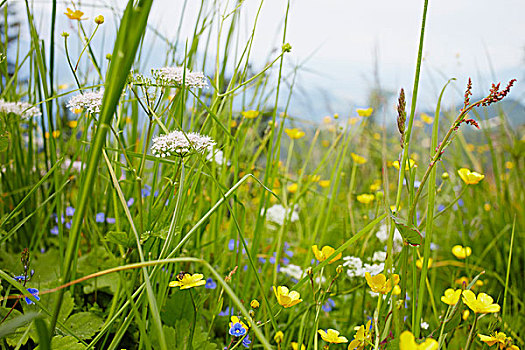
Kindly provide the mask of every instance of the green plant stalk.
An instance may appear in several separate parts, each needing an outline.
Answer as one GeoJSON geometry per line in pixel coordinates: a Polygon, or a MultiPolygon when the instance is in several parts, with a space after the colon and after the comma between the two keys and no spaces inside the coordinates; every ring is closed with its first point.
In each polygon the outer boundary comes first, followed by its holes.
{"type": "Polygon", "coordinates": [[[507,270],[505,282],[504,296],[503,300],[502,313],[502,318],[505,319],[506,311],[507,296],[507,292],[509,288],[509,281],[511,266],[512,255],[513,247],[515,233],[516,219],[516,215],[514,218],[511,236],[511,240],[509,250],[509,255],[507,265],[507,270]]]}
{"type": "MultiPolygon", "coordinates": [[[[419,339],[422,313],[424,303],[425,291],[425,283],[427,279],[428,268],[428,264],[430,256],[430,246],[432,242],[435,200],[436,194],[436,182],[437,168],[434,166],[430,174],[430,180],[428,185],[427,216],[424,245],[424,254],[419,284],[417,303],[417,308],[415,317],[415,321],[413,325],[413,332],[415,337],[419,339]]],[[[450,79],[443,88],[438,99],[434,119],[431,143],[429,151],[431,158],[437,148],[438,140],[440,106],[446,88],[451,81],[450,79]]]]}
{"type": "MultiPolygon", "coordinates": [[[[130,70],[138,47],[139,42],[145,31],[147,21],[153,0],[141,0],[135,7],[132,0],[129,0],[117,36],[108,75],[108,83],[105,90],[99,124],[94,137],[94,141],[91,148],[87,167],[84,171],[80,188],[79,200],[77,204],[63,265],[61,280],[63,283],[69,281],[73,273],[72,268],[76,253],[84,214],[92,192],[92,188],[96,175],[101,152],[105,142],[107,132],[130,70]]],[[[50,323],[51,334],[53,334],[62,304],[64,291],[60,290],[55,303],[53,316],[50,323]]]]}
{"type": "Polygon", "coordinates": [[[478,319],[478,315],[476,313],[475,315],[474,322],[468,336],[468,338],[465,346],[465,350],[469,350],[470,346],[471,345],[473,341],[473,337],[472,337],[475,331],[477,324],[478,319]]]}
{"type": "MultiPolygon", "coordinates": [[[[411,102],[411,110],[408,123],[408,127],[405,133],[405,137],[401,163],[400,164],[397,190],[395,204],[396,214],[399,212],[405,172],[405,165],[407,162],[411,137],[413,124],[414,120],[417,100],[422,59],[424,38],[428,5],[428,0],[423,1],[424,2],[418,53],[411,102]]],[[[393,260],[393,243],[395,228],[395,226],[391,218],[391,223],[388,242],[387,245],[387,259],[385,265],[385,271],[389,273],[391,279],[393,272],[392,266],[393,260]]],[[[400,324],[404,317],[404,308],[402,307],[399,313],[400,324]]],[[[406,298],[406,293],[405,295],[401,295],[402,305],[403,305],[406,298]]],[[[413,222],[410,216],[407,221],[409,223],[413,222]]],[[[402,281],[402,285],[406,285],[406,280],[402,281]]],[[[404,254],[406,254],[405,247],[403,247],[404,254]]],[[[406,269],[406,264],[404,264],[404,268],[406,269]]],[[[402,287],[402,293],[404,292],[402,287]]]]}

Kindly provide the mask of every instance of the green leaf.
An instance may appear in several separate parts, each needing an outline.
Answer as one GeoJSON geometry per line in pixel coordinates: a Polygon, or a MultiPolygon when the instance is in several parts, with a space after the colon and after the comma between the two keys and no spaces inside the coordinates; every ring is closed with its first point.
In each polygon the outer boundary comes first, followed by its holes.
{"type": "MultiPolygon", "coordinates": [[[[77,341],[74,337],[70,336],[55,336],[52,338],[51,345],[51,349],[56,350],[81,350],[86,349],[86,346],[85,346],[77,341]]],[[[39,346],[34,349],[36,350],[40,350],[40,346],[39,346]]]]}
{"type": "MultiPolygon", "coordinates": [[[[27,331],[31,324],[26,322],[25,324],[10,330],[10,334],[4,338],[10,346],[15,346],[19,343],[25,345],[29,339],[29,333],[27,331]]],[[[20,311],[14,309],[10,313],[5,322],[11,321],[18,322],[13,320],[18,320],[22,315],[20,311]]],[[[2,307],[0,310],[0,319],[2,319],[9,313],[11,309],[2,307]]]]}
{"type": "Polygon", "coordinates": [[[6,151],[9,145],[9,140],[10,140],[8,132],[3,132],[1,133],[0,134],[0,152],[2,152],[6,151]]]}
{"type": "MultiPolygon", "coordinates": [[[[26,325],[32,321],[32,320],[40,315],[36,312],[29,312],[25,314],[21,314],[18,312],[16,316],[10,317],[4,323],[0,324],[0,339],[1,339],[11,334],[15,333],[17,329],[26,325]]],[[[2,315],[2,319],[6,314],[0,310],[0,315],[2,315]]],[[[9,310],[7,309],[1,309],[4,310],[9,310]]]]}
{"type": "Polygon", "coordinates": [[[174,326],[177,321],[185,319],[189,321],[193,320],[194,309],[192,303],[190,295],[188,290],[179,290],[177,289],[170,295],[160,313],[163,323],[169,326],[174,326]]]}
{"type": "MultiPolygon", "coordinates": [[[[70,291],[66,291],[64,295],[61,308],[58,319],[60,322],[64,322],[72,312],[74,307],[74,301],[70,291]]],[[[45,307],[49,310],[51,309],[55,300],[56,296],[54,293],[52,293],[41,296],[41,301],[44,307],[45,307]]],[[[24,311],[26,312],[32,308],[32,306],[24,305],[24,311]]]]}
{"type": "MultiPolygon", "coordinates": [[[[190,334],[191,323],[187,320],[181,320],[176,322],[175,328],[164,325],[163,327],[168,349],[177,349],[183,350],[187,349],[188,338],[190,334]]],[[[218,345],[209,341],[207,332],[204,332],[201,327],[197,326],[194,333],[192,345],[194,349],[205,350],[216,350],[218,345]]],[[[152,343],[153,349],[160,349],[157,338],[153,338],[152,343]]]]}
{"type": "Polygon", "coordinates": [[[90,312],[81,312],[73,315],[65,322],[65,325],[70,331],[81,339],[88,339],[92,337],[102,326],[104,322],[102,318],[90,312]]]}
{"type": "Polygon", "coordinates": [[[405,220],[394,216],[391,216],[396,226],[399,231],[405,242],[413,246],[420,246],[423,242],[423,238],[421,234],[417,228],[412,225],[408,225],[405,220]]]}
{"type": "Polygon", "coordinates": [[[105,239],[106,241],[119,245],[120,245],[126,248],[130,248],[134,247],[135,243],[133,238],[129,237],[129,236],[126,232],[118,231],[110,231],[106,233],[105,239]]]}

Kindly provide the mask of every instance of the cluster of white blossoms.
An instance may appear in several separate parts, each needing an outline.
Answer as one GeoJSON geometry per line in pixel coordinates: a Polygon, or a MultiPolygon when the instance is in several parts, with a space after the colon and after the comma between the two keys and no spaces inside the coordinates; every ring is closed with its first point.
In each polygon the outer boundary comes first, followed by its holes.
{"type": "Polygon", "coordinates": [[[79,113],[84,110],[86,110],[91,113],[100,113],[102,104],[102,101],[104,93],[104,89],[93,92],[87,92],[73,96],[68,102],[66,106],[68,108],[75,113],[79,113]]]}
{"type": "Polygon", "coordinates": [[[374,264],[363,263],[359,257],[349,256],[345,256],[347,257],[343,257],[344,262],[342,266],[347,267],[347,274],[350,278],[359,277],[365,277],[366,271],[372,275],[376,275],[383,272],[384,268],[384,263],[374,264]]]}
{"type": "Polygon", "coordinates": [[[288,265],[280,267],[280,272],[285,274],[297,280],[299,280],[303,277],[304,273],[300,266],[289,264],[288,265]]]}
{"type": "Polygon", "coordinates": [[[32,105],[26,102],[10,102],[0,99],[0,113],[5,113],[7,114],[12,113],[20,116],[24,119],[28,119],[32,117],[38,116],[42,115],[41,114],[40,110],[32,105]]]}
{"type": "MultiPolygon", "coordinates": [[[[401,251],[403,244],[403,239],[399,231],[395,228],[394,236],[394,240],[393,251],[397,252],[401,251]]],[[[386,243],[388,239],[389,235],[389,232],[386,224],[383,224],[376,233],[376,236],[381,242],[386,243]]]]}
{"type": "Polygon", "coordinates": [[[164,135],[156,136],[152,141],[151,151],[154,156],[163,158],[173,156],[179,156],[183,157],[193,151],[198,152],[203,154],[210,151],[216,143],[209,137],[194,132],[186,133],[177,130],[164,135]]]}
{"type": "Polygon", "coordinates": [[[185,82],[185,86],[191,88],[203,88],[209,86],[204,75],[202,72],[192,72],[188,69],[184,70],[184,67],[164,67],[157,69],[152,69],[152,74],[158,82],[164,85],[183,85],[185,82]]]}
{"type": "Polygon", "coordinates": [[[280,204],[277,204],[267,209],[266,213],[266,217],[267,221],[274,223],[278,225],[283,225],[287,216],[291,214],[290,218],[290,222],[294,222],[299,220],[299,214],[295,211],[292,212],[291,209],[286,208],[280,204]]]}

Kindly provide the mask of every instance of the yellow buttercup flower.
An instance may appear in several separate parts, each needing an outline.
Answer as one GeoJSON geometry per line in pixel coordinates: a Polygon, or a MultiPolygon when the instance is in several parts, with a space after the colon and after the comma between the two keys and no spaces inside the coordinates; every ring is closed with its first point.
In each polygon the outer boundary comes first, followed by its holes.
{"type": "Polygon", "coordinates": [[[294,183],[287,186],[287,188],[288,192],[292,193],[296,193],[296,192],[298,188],[298,184],[296,183],[294,183]]]}
{"type": "Polygon", "coordinates": [[[337,330],[331,329],[327,329],[327,331],[322,330],[318,330],[318,332],[323,340],[329,343],[346,343],[348,342],[347,338],[343,336],[339,336],[339,332],[337,330]]]}
{"type": "Polygon", "coordinates": [[[366,345],[371,344],[372,340],[370,329],[371,329],[371,320],[369,320],[368,323],[357,328],[357,332],[353,339],[350,343],[348,347],[348,350],[352,350],[356,349],[359,350],[363,350],[366,345]]]}
{"type": "Polygon", "coordinates": [[[464,310],[462,314],[462,318],[465,322],[467,320],[470,314],[470,311],[468,310],[464,310]]]}
{"type": "Polygon", "coordinates": [[[393,289],[392,290],[392,294],[395,295],[400,295],[401,293],[401,289],[399,285],[395,285],[393,289]]]}
{"type": "Polygon", "coordinates": [[[323,123],[326,124],[331,124],[332,122],[332,117],[330,116],[325,116],[323,119],[323,123]]]}
{"type": "Polygon", "coordinates": [[[446,290],[445,291],[443,296],[441,296],[441,301],[448,305],[454,306],[458,302],[462,292],[462,290],[460,289],[455,290],[450,288],[446,290]]]}
{"type": "Polygon", "coordinates": [[[301,344],[300,348],[299,349],[299,344],[296,342],[291,342],[292,349],[295,350],[306,350],[306,348],[304,344],[301,344]]]}
{"type": "MultiPolygon", "coordinates": [[[[418,269],[422,269],[423,264],[423,260],[425,259],[421,258],[416,261],[416,266],[418,269]]],[[[429,258],[428,263],[428,268],[430,268],[431,267],[433,263],[433,259],[431,258],[429,258]]]]}
{"type": "Polygon", "coordinates": [[[365,272],[365,276],[367,283],[373,292],[377,293],[386,294],[390,292],[394,286],[399,283],[399,274],[393,274],[393,284],[391,279],[387,279],[385,275],[381,273],[372,277],[369,272],[365,272]]]}
{"type": "Polygon", "coordinates": [[[483,180],[485,176],[476,172],[472,172],[468,169],[466,168],[462,168],[458,170],[458,173],[461,179],[468,185],[473,185],[477,184],[482,180],[483,180]]]}
{"type": "Polygon", "coordinates": [[[455,245],[452,249],[452,253],[456,258],[461,259],[465,259],[469,256],[471,255],[472,251],[470,247],[464,247],[460,245],[455,245]]]}
{"type": "Polygon", "coordinates": [[[434,119],[434,118],[425,113],[422,113],[420,116],[422,121],[427,124],[432,124],[434,119]]]}
{"type": "MultiPolygon", "coordinates": [[[[325,260],[332,255],[335,251],[335,249],[330,246],[325,246],[320,250],[319,250],[317,245],[312,245],[312,250],[316,258],[319,262],[321,262],[325,260]]],[[[329,261],[329,265],[330,264],[338,260],[342,257],[342,253],[337,254],[332,260],[329,261]]]]}
{"type": "Polygon", "coordinates": [[[278,344],[282,343],[282,342],[284,338],[284,333],[282,331],[278,331],[275,335],[274,337],[274,341],[278,344]]]}
{"type": "Polygon", "coordinates": [[[242,116],[247,119],[254,119],[258,117],[259,116],[259,112],[255,110],[247,110],[249,111],[245,111],[241,112],[242,116]]]}
{"type": "Polygon", "coordinates": [[[354,153],[351,153],[351,156],[353,160],[356,164],[365,164],[367,161],[367,159],[361,156],[354,153]]]}
{"type": "Polygon", "coordinates": [[[375,179],[371,185],[370,186],[370,191],[374,192],[378,191],[381,187],[382,183],[382,180],[380,179],[375,179]]]}
{"type": "Polygon", "coordinates": [[[326,148],[330,146],[330,142],[327,140],[322,140],[321,142],[322,146],[326,148]]]}
{"type": "Polygon", "coordinates": [[[471,290],[465,290],[462,294],[462,299],[465,304],[473,311],[477,314],[479,313],[483,314],[488,313],[495,313],[500,311],[500,305],[493,303],[493,298],[485,293],[479,293],[477,297],[471,290]]]}
{"type": "Polygon", "coordinates": [[[67,124],[70,128],[75,128],[78,124],[79,123],[75,120],[70,120],[72,121],[68,121],[67,124]]]}
{"type": "Polygon", "coordinates": [[[362,117],[369,117],[373,112],[373,108],[369,108],[363,109],[364,108],[360,108],[356,109],[357,114],[362,117]]]}
{"type": "Polygon", "coordinates": [[[330,180],[322,180],[318,182],[319,186],[323,188],[326,188],[330,186],[330,180]]]}
{"type": "MultiPolygon", "coordinates": [[[[465,285],[465,286],[469,284],[470,280],[465,276],[463,276],[455,280],[455,282],[456,284],[465,285]]],[[[483,286],[484,284],[484,282],[478,279],[475,283],[474,286],[483,286]]]]}
{"type": "Polygon", "coordinates": [[[305,132],[300,129],[296,128],[292,128],[294,129],[286,129],[284,130],[287,135],[292,139],[299,139],[305,136],[305,132]]]}
{"type": "MultiPolygon", "coordinates": [[[[415,160],[410,158],[405,165],[405,171],[408,171],[409,169],[416,168],[417,166],[415,162],[415,160]]],[[[392,166],[396,169],[399,170],[400,168],[399,161],[395,160],[397,161],[392,162],[392,166]]]]}
{"type": "Polygon", "coordinates": [[[303,301],[300,299],[300,295],[298,292],[294,291],[289,291],[289,289],[285,286],[278,286],[277,288],[273,285],[273,289],[279,304],[285,308],[288,308],[293,306],[303,301]]]}
{"type": "Polygon", "coordinates": [[[181,291],[183,289],[189,289],[189,288],[201,286],[206,284],[206,281],[202,279],[205,277],[201,274],[195,274],[191,275],[190,273],[186,273],[181,277],[177,277],[177,281],[171,281],[169,284],[170,287],[180,287],[181,291]]]}
{"type": "Polygon", "coordinates": [[[483,334],[478,334],[478,336],[482,342],[485,342],[488,346],[492,346],[497,344],[500,350],[502,349],[519,350],[518,346],[512,344],[512,339],[511,337],[507,337],[505,333],[501,332],[496,332],[496,333],[490,336],[482,335],[483,334]]]}
{"type": "Polygon", "coordinates": [[[253,299],[250,304],[251,308],[255,309],[259,307],[260,305],[260,304],[257,299],[253,299]]]}
{"type": "Polygon", "coordinates": [[[69,8],[66,9],[67,12],[63,13],[70,19],[73,20],[82,20],[86,19],[81,17],[85,14],[81,11],[80,10],[76,10],[74,11],[69,8]]]}
{"type": "Polygon", "coordinates": [[[400,336],[400,341],[399,346],[400,350],[437,350],[439,345],[437,341],[431,338],[427,338],[423,343],[416,343],[414,335],[409,331],[404,331],[400,336]]]}
{"type": "Polygon", "coordinates": [[[348,123],[351,125],[355,125],[358,121],[360,119],[356,117],[352,117],[348,119],[348,123]]]}
{"type": "Polygon", "coordinates": [[[375,196],[372,194],[360,194],[362,195],[358,195],[357,198],[358,201],[363,204],[368,204],[372,202],[374,200],[375,196]]]}

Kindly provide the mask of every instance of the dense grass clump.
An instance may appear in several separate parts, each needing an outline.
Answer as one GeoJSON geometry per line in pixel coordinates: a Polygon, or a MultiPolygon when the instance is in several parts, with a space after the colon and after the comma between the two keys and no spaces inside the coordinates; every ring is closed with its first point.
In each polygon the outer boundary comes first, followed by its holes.
{"type": "Polygon", "coordinates": [[[2,349],[229,349],[239,348],[316,349],[323,347],[355,349],[523,349],[525,273],[524,158],[523,126],[511,129],[501,109],[498,126],[488,129],[484,107],[495,106],[508,95],[515,81],[490,87],[482,99],[472,98],[472,82],[444,82],[433,114],[415,113],[427,10],[425,2],[415,80],[410,100],[400,86],[397,109],[385,112],[397,120],[397,131],[379,125],[373,107],[326,116],[320,124],[306,123],[287,113],[295,80],[282,69],[292,47],[286,40],[288,13],[286,8],[281,40],[263,68],[253,69],[251,53],[258,16],[252,19],[253,30],[245,40],[238,34],[243,2],[232,5],[202,0],[192,42],[170,44],[164,66],[148,67],[145,34],[167,39],[147,25],[152,0],[129,1],[124,13],[114,13],[119,27],[111,54],[103,57],[95,43],[107,18],[84,19],[82,8],[63,9],[53,1],[51,23],[53,39],[49,43],[39,34],[31,6],[22,7],[31,43],[25,52],[11,33],[12,5],[0,0],[3,13],[0,67],[0,184],[2,191],[0,206],[0,345],[2,349]],[[466,85],[463,106],[460,110],[441,108],[449,84],[466,85]],[[63,55],[74,83],[70,86],[57,79],[58,55],[63,55]],[[74,31],[53,35],[59,16],[73,24],[74,31]]]}

